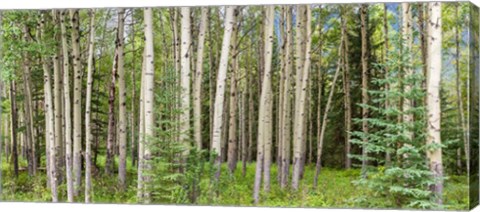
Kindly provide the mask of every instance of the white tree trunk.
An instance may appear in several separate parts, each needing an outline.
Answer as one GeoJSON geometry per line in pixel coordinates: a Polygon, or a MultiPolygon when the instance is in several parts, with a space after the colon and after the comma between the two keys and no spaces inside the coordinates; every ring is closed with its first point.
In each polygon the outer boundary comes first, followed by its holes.
{"type": "Polygon", "coordinates": [[[85,170],[85,202],[87,203],[91,202],[91,182],[92,170],[91,151],[91,147],[93,140],[91,121],[91,100],[92,96],[93,76],[93,61],[94,53],[95,31],[95,9],[92,9],[90,15],[90,29],[89,27],[90,34],[88,47],[87,84],[86,96],[85,119],[85,134],[86,138],[85,170]]]}
{"type": "Polygon", "coordinates": [[[235,22],[234,12],[235,8],[234,6],[226,6],[226,12],[224,25],[225,25],[224,33],[223,37],[219,68],[217,76],[216,91],[214,108],[213,125],[212,146],[212,150],[217,154],[217,158],[215,159],[215,163],[217,167],[216,179],[218,180],[220,175],[221,143],[222,128],[223,124],[224,108],[223,106],[225,97],[225,83],[227,74],[230,44],[232,33],[233,26],[235,22]]]}
{"type": "Polygon", "coordinates": [[[202,91],[203,69],[203,60],[204,50],[205,34],[208,23],[207,19],[208,9],[207,7],[201,7],[201,16],[199,32],[198,38],[197,57],[195,68],[196,68],[194,82],[193,106],[194,120],[194,139],[198,150],[202,150],[202,122],[201,124],[202,118],[202,91]]]}
{"type": "MultiPolygon", "coordinates": [[[[153,36],[153,19],[152,8],[146,8],[144,12],[145,30],[145,56],[146,56],[144,76],[144,84],[141,86],[144,87],[144,112],[145,136],[144,163],[144,167],[145,171],[149,171],[151,166],[150,162],[151,158],[151,153],[149,145],[149,141],[154,135],[155,122],[154,115],[154,80],[154,59],[153,36]]],[[[144,199],[145,203],[150,203],[150,193],[149,189],[150,177],[146,176],[148,177],[144,177],[144,188],[146,191],[144,194],[144,199]]]]}
{"type": "MultiPolygon", "coordinates": [[[[428,69],[427,88],[427,121],[428,125],[427,130],[427,145],[437,144],[437,145],[441,143],[440,130],[441,123],[440,96],[440,87],[442,64],[442,30],[441,7],[441,3],[437,2],[428,3],[428,9],[430,12],[429,20],[427,25],[429,34],[428,35],[428,39],[427,53],[428,57],[427,64],[428,69]]],[[[432,173],[433,177],[436,182],[432,187],[432,191],[436,196],[436,201],[438,204],[442,204],[443,180],[443,176],[442,153],[442,148],[436,148],[432,151],[428,151],[429,166],[432,173]]]]}
{"type": "Polygon", "coordinates": [[[79,10],[75,10],[71,9],[70,12],[72,28],[72,32],[71,37],[73,69],[74,73],[73,80],[74,84],[73,91],[73,154],[74,191],[74,195],[77,196],[80,191],[82,172],[81,168],[82,148],[81,143],[82,145],[82,117],[81,110],[82,84],[81,61],[80,46],[79,27],[79,10]]]}
{"type": "Polygon", "coordinates": [[[181,112],[180,117],[180,141],[184,146],[185,149],[184,154],[184,158],[188,153],[190,134],[190,70],[190,51],[189,51],[191,44],[191,26],[190,7],[181,7],[181,55],[180,59],[181,69],[181,81],[180,83],[181,87],[180,96],[181,100],[180,105],[181,112]]]}
{"type": "Polygon", "coordinates": [[[125,83],[124,56],[124,33],[125,9],[119,9],[118,14],[117,42],[117,47],[118,59],[117,66],[119,94],[119,119],[118,123],[119,131],[118,139],[119,145],[119,156],[118,177],[120,190],[124,191],[126,188],[126,171],[127,141],[127,115],[126,100],[127,102],[125,83]]]}
{"type": "Polygon", "coordinates": [[[67,202],[73,202],[74,189],[73,186],[72,160],[72,132],[71,111],[70,90],[69,77],[70,71],[68,47],[66,27],[66,23],[67,11],[62,11],[61,20],[62,43],[63,55],[63,87],[64,97],[63,95],[64,103],[65,132],[66,164],[67,192],[67,202]]]}

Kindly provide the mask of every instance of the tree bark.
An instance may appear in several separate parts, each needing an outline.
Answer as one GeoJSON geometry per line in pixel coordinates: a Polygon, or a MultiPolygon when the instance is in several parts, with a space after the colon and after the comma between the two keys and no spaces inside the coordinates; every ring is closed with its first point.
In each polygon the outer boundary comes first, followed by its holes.
{"type": "MultiPolygon", "coordinates": [[[[411,55],[413,42],[412,33],[412,22],[411,5],[408,3],[402,3],[402,50],[404,55],[410,55],[411,55]]],[[[403,112],[402,119],[403,123],[409,126],[413,123],[414,116],[410,111],[413,105],[413,102],[411,98],[405,97],[403,99],[403,103],[402,108],[403,112]]],[[[408,81],[402,84],[404,85],[403,92],[407,95],[412,92],[412,88],[411,83],[408,82],[409,78],[413,75],[413,70],[408,66],[403,68],[403,79],[408,81]]],[[[413,139],[413,133],[408,126],[405,133],[410,141],[413,139]]],[[[407,64],[412,63],[410,56],[408,56],[407,60],[407,64]]],[[[408,155],[404,153],[404,157],[408,157],[408,155]]]]}
{"type": "Polygon", "coordinates": [[[11,160],[13,164],[14,168],[14,174],[16,178],[18,178],[19,170],[18,158],[17,143],[17,114],[16,93],[16,83],[13,79],[10,82],[10,94],[9,92],[10,97],[11,105],[10,103],[11,117],[10,115],[11,121],[11,130],[12,150],[12,158],[11,160]]]}
{"type": "Polygon", "coordinates": [[[199,32],[198,39],[197,54],[197,58],[195,68],[194,88],[193,101],[194,106],[193,110],[194,116],[194,138],[197,149],[200,150],[202,149],[202,92],[203,70],[203,62],[204,48],[206,28],[209,23],[207,18],[209,10],[207,7],[201,7],[201,16],[199,32]]]}
{"type": "Polygon", "coordinates": [[[64,94],[63,98],[64,102],[65,132],[66,164],[67,188],[67,202],[73,202],[74,190],[73,186],[72,159],[72,130],[71,109],[70,86],[70,82],[69,58],[67,38],[66,23],[67,11],[62,11],[61,18],[61,31],[63,55],[63,90],[64,94]]]}
{"type": "Polygon", "coordinates": [[[232,35],[233,26],[235,23],[235,16],[234,12],[235,8],[234,6],[226,6],[225,25],[224,35],[223,37],[221,55],[220,60],[220,64],[217,77],[215,101],[214,110],[213,131],[212,140],[212,150],[216,153],[215,166],[217,166],[217,170],[215,176],[216,180],[218,180],[220,175],[221,143],[222,125],[224,109],[223,105],[225,97],[224,95],[225,91],[225,84],[227,72],[230,46],[230,43],[232,35]]]}
{"type": "Polygon", "coordinates": [[[294,190],[298,190],[301,171],[301,161],[303,150],[302,146],[305,141],[304,131],[305,123],[305,113],[308,79],[310,66],[311,30],[311,26],[310,22],[311,18],[311,10],[310,6],[304,6],[307,8],[299,9],[303,6],[297,6],[297,14],[299,15],[303,13],[306,17],[301,16],[297,17],[297,36],[296,55],[302,55],[296,62],[297,72],[295,106],[294,129],[294,151],[293,166],[292,187],[294,190]],[[301,45],[305,42],[305,46],[301,45]],[[304,30],[304,33],[299,33],[304,30]]]}
{"type": "Polygon", "coordinates": [[[86,138],[85,171],[85,202],[87,203],[91,202],[92,167],[91,154],[91,147],[93,140],[91,121],[91,100],[92,96],[93,76],[93,62],[94,54],[95,32],[95,9],[90,10],[90,25],[89,30],[90,34],[88,47],[87,84],[86,96],[85,119],[85,134],[86,138]]]}
{"type": "Polygon", "coordinates": [[[73,107],[73,157],[74,189],[74,195],[77,196],[80,191],[82,172],[82,125],[81,102],[82,92],[82,78],[81,63],[80,42],[80,38],[79,33],[80,29],[79,10],[75,10],[71,9],[70,12],[72,28],[72,32],[71,36],[72,42],[72,56],[74,76],[73,101],[74,106],[73,107]]]}
{"type": "Polygon", "coordinates": [[[109,89],[109,102],[108,123],[107,146],[107,152],[105,166],[105,175],[113,175],[114,165],[115,144],[116,134],[115,107],[115,102],[116,82],[118,67],[118,48],[116,48],[113,61],[113,65],[111,75],[111,79],[109,89]]]}
{"type": "MultiPolygon", "coordinates": [[[[439,92],[441,78],[442,62],[442,30],[441,7],[441,3],[437,2],[428,3],[428,10],[431,12],[428,20],[428,43],[427,52],[428,56],[427,65],[428,69],[427,88],[427,120],[428,124],[427,133],[427,139],[426,141],[427,145],[437,144],[436,145],[441,144],[440,129],[441,118],[440,113],[441,113],[440,106],[441,105],[439,92]]],[[[442,205],[443,182],[442,148],[435,148],[435,149],[427,152],[427,156],[429,161],[429,166],[433,176],[435,183],[431,188],[435,196],[436,202],[442,205]]]]}
{"type": "Polygon", "coordinates": [[[344,12],[342,17],[343,45],[343,56],[344,60],[343,67],[344,98],[345,120],[345,168],[350,169],[352,164],[350,156],[351,146],[350,142],[351,136],[350,137],[352,127],[351,126],[352,121],[351,116],[352,118],[351,101],[350,84],[349,49],[348,32],[347,28],[348,16],[346,13],[346,8],[344,8],[344,12]]]}
{"type": "Polygon", "coordinates": [[[232,58],[231,63],[230,84],[229,108],[228,125],[229,126],[228,133],[228,146],[227,161],[230,174],[233,174],[235,171],[237,163],[237,151],[238,147],[237,132],[237,87],[238,57],[237,59],[239,42],[237,38],[240,24],[234,24],[232,31],[232,36],[231,43],[232,47],[231,52],[232,58]]]}
{"type": "Polygon", "coordinates": [[[117,65],[118,76],[119,98],[119,113],[118,111],[119,119],[118,123],[119,131],[118,140],[119,146],[119,156],[118,177],[119,187],[121,191],[125,191],[126,187],[126,168],[127,146],[127,115],[126,100],[127,102],[125,83],[124,56],[124,33],[125,11],[124,9],[119,9],[118,14],[118,21],[117,36],[116,41],[118,58],[117,65]]]}
{"type": "Polygon", "coordinates": [[[181,10],[181,58],[180,56],[181,64],[181,81],[180,83],[181,87],[180,96],[181,100],[180,107],[181,112],[180,117],[180,141],[185,149],[183,154],[185,158],[188,153],[190,133],[190,93],[190,48],[192,44],[191,37],[191,26],[190,7],[182,7],[181,10]]]}
{"type": "MultiPolygon", "coordinates": [[[[153,108],[154,102],[154,59],[153,36],[153,25],[152,8],[146,8],[144,12],[145,30],[145,46],[146,50],[145,54],[146,58],[145,64],[144,81],[145,85],[141,84],[144,86],[144,110],[145,137],[146,139],[144,153],[144,168],[146,172],[150,171],[151,167],[150,163],[151,157],[151,152],[149,144],[149,140],[154,136],[155,121],[153,108]]],[[[149,176],[144,177],[145,189],[146,191],[144,195],[145,203],[150,203],[150,195],[149,184],[151,180],[149,176]]]]}
{"type": "Polygon", "coordinates": [[[282,129],[281,128],[282,133],[281,139],[282,145],[282,156],[281,160],[282,168],[282,173],[281,180],[280,184],[281,188],[285,188],[288,182],[290,162],[291,124],[291,100],[292,82],[291,84],[293,60],[292,53],[293,40],[292,23],[292,7],[287,6],[286,12],[285,17],[286,15],[285,25],[286,23],[286,32],[284,48],[284,59],[285,63],[284,72],[284,84],[283,92],[282,94],[283,96],[282,129]]]}
{"type": "MultiPolygon", "coordinates": [[[[362,104],[364,105],[368,104],[369,100],[368,91],[368,61],[367,44],[368,40],[367,35],[367,21],[368,5],[363,3],[360,10],[361,22],[361,32],[362,48],[361,52],[362,78],[362,104]]],[[[362,149],[362,167],[361,169],[362,177],[366,177],[366,172],[368,161],[367,162],[368,153],[366,149],[368,140],[365,136],[364,138],[362,138],[363,142],[362,149]]],[[[368,134],[369,129],[367,120],[369,111],[367,107],[362,107],[362,130],[364,134],[368,134]]]]}
{"type": "Polygon", "coordinates": [[[274,40],[273,36],[274,20],[274,6],[265,6],[265,13],[266,15],[264,21],[265,26],[264,29],[264,48],[263,52],[264,56],[264,71],[263,76],[259,110],[257,146],[257,154],[256,167],[253,199],[254,197],[254,205],[259,203],[260,186],[262,181],[262,172],[263,170],[264,191],[268,193],[270,186],[271,145],[272,131],[272,110],[271,77],[272,49],[274,40]]]}

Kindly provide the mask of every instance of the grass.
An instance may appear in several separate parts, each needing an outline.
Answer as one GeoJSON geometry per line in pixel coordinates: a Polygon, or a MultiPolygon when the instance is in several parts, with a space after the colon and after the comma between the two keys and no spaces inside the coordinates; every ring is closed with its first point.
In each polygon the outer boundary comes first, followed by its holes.
{"type": "MultiPolygon", "coordinates": [[[[289,189],[281,190],[277,180],[277,166],[273,165],[271,171],[271,188],[269,193],[261,193],[261,200],[259,206],[280,207],[347,208],[357,208],[366,207],[356,200],[363,198],[368,198],[362,188],[355,187],[351,182],[359,177],[360,170],[356,169],[345,170],[322,168],[317,189],[313,187],[313,180],[315,169],[313,165],[306,165],[303,181],[302,179],[299,190],[295,192],[289,189]]],[[[255,162],[247,165],[246,177],[242,176],[240,163],[234,175],[230,175],[225,165],[222,166],[222,174],[218,184],[219,195],[212,194],[210,177],[205,176],[200,180],[201,193],[197,200],[197,205],[246,206],[253,206],[253,200],[252,195],[255,171],[255,162]]],[[[18,178],[13,177],[12,168],[3,159],[3,184],[4,192],[2,201],[43,202],[50,202],[50,191],[46,186],[46,177],[44,172],[40,172],[34,177],[30,177],[26,171],[21,171],[18,178]]],[[[136,203],[136,170],[128,160],[127,190],[123,192],[118,189],[116,176],[108,177],[104,175],[102,165],[93,177],[93,193],[92,198],[94,203],[136,203]]],[[[444,199],[445,209],[467,210],[469,198],[467,176],[451,176],[445,180],[444,199]]],[[[63,182],[59,187],[59,197],[61,201],[66,201],[66,186],[63,182]]],[[[370,205],[370,207],[381,208],[395,207],[381,201],[375,201],[376,205],[370,205]]],[[[75,198],[75,202],[83,202],[84,198],[83,190],[81,190],[79,196],[75,198]]],[[[105,158],[99,156],[98,163],[104,165],[105,158]]],[[[24,161],[20,161],[21,166],[26,165],[24,161]]]]}

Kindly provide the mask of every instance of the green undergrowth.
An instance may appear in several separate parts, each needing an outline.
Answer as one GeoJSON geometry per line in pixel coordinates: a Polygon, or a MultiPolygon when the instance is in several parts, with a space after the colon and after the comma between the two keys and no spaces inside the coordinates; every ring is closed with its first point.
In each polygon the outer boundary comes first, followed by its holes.
{"type": "MultiPolygon", "coordinates": [[[[360,169],[340,170],[342,169],[323,168],[320,175],[317,188],[312,187],[315,170],[314,165],[306,165],[304,177],[297,192],[289,188],[281,190],[277,180],[277,165],[272,165],[270,193],[261,192],[261,200],[258,206],[277,207],[347,208],[388,208],[395,207],[387,201],[369,198],[368,193],[364,189],[353,186],[352,181],[358,179],[360,173],[360,169]],[[364,204],[363,200],[368,200],[368,205],[364,204]]],[[[240,162],[234,175],[230,175],[224,163],[222,167],[220,180],[216,184],[212,184],[211,176],[204,176],[199,183],[201,190],[196,201],[196,205],[247,206],[253,206],[253,199],[252,195],[255,173],[255,163],[248,164],[245,178],[242,174],[242,166],[240,162]]],[[[4,158],[2,166],[3,174],[2,178],[3,188],[3,194],[2,201],[37,202],[50,202],[50,191],[46,186],[47,179],[44,171],[39,171],[35,177],[29,177],[27,170],[21,169],[18,179],[14,177],[12,169],[4,158]]],[[[128,160],[127,190],[122,191],[118,188],[116,176],[106,176],[101,165],[95,169],[93,179],[93,203],[136,203],[136,170],[128,160]]],[[[467,210],[468,204],[468,185],[466,176],[450,176],[445,180],[444,197],[445,209],[456,210],[467,210]]],[[[62,183],[59,187],[59,197],[60,201],[66,201],[66,184],[62,183]]],[[[84,202],[83,188],[75,199],[76,202],[84,202]]],[[[97,163],[104,164],[105,158],[99,156],[97,163]]],[[[20,161],[21,167],[25,167],[24,161],[20,161]]],[[[169,204],[164,202],[155,204],[169,204]]],[[[85,177],[82,176],[82,183],[85,177]]]]}

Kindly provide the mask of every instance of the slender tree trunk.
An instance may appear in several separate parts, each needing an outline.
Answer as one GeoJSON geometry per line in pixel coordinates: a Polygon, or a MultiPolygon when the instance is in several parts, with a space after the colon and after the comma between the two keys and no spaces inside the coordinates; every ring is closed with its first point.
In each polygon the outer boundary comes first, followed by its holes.
{"type": "Polygon", "coordinates": [[[72,28],[72,32],[71,36],[72,42],[72,56],[74,76],[73,101],[74,106],[73,107],[73,157],[74,189],[74,195],[77,196],[80,191],[82,171],[81,169],[82,167],[82,125],[81,102],[82,92],[82,78],[81,63],[80,42],[79,31],[80,29],[79,10],[72,10],[71,8],[70,12],[72,28]]]}
{"type": "MultiPolygon", "coordinates": [[[[427,120],[428,124],[427,133],[427,145],[441,144],[440,129],[441,118],[440,115],[441,111],[439,106],[441,105],[439,91],[441,78],[442,62],[442,30],[441,7],[441,3],[437,2],[428,3],[428,10],[431,12],[429,17],[428,26],[428,41],[429,41],[427,49],[428,56],[427,65],[428,69],[427,88],[427,120]]],[[[442,148],[435,148],[434,150],[428,151],[429,166],[434,178],[435,183],[431,188],[435,196],[436,202],[442,205],[443,182],[442,148]]]]}
{"type": "Polygon", "coordinates": [[[125,11],[124,9],[119,9],[118,14],[117,43],[116,41],[118,53],[117,69],[118,73],[119,101],[119,123],[118,121],[119,129],[119,133],[118,137],[119,141],[119,158],[118,175],[119,187],[122,192],[126,189],[126,168],[127,146],[127,110],[126,106],[127,102],[125,83],[124,56],[124,33],[125,11]]]}
{"type": "Polygon", "coordinates": [[[292,53],[293,40],[292,23],[292,7],[288,6],[286,13],[286,32],[284,48],[284,58],[285,62],[284,73],[284,80],[283,96],[283,100],[282,125],[282,157],[281,161],[282,165],[282,175],[280,184],[282,188],[286,188],[289,175],[290,159],[291,121],[291,92],[292,88],[291,84],[293,60],[292,53]]]}
{"type": "Polygon", "coordinates": [[[235,172],[237,161],[237,151],[238,147],[237,142],[238,142],[237,137],[237,87],[238,57],[238,51],[237,47],[239,46],[238,40],[237,42],[239,24],[234,24],[232,31],[232,36],[231,43],[232,47],[231,52],[232,58],[231,63],[230,84],[229,108],[228,125],[229,126],[228,133],[228,146],[227,161],[230,174],[232,174],[235,172]]]}
{"type": "Polygon", "coordinates": [[[14,173],[16,178],[18,178],[19,170],[18,158],[17,143],[17,114],[16,93],[16,83],[13,79],[11,82],[10,80],[10,99],[11,105],[10,103],[11,117],[10,115],[11,121],[11,130],[12,150],[12,160],[14,168],[14,173]]]}
{"type": "Polygon", "coordinates": [[[180,141],[184,146],[185,149],[184,154],[184,158],[188,154],[190,131],[190,92],[190,48],[192,44],[191,37],[191,26],[190,7],[182,7],[181,10],[181,58],[180,56],[181,64],[181,83],[180,81],[181,88],[180,95],[181,101],[180,106],[181,110],[180,119],[180,141]]]}
{"type": "MultiPolygon", "coordinates": [[[[57,183],[57,172],[56,153],[55,138],[54,119],[55,121],[53,106],[53,94],[52,90],[50,69],[48,66],[48,59],[42,57],[41,59],[43,71],[44,87],[44,97],[45,119],[45,135],[47,145],[49,148],[48,153],[46,156],[46,160],[48,160],[50,165],[49,170],[47,170],[50,177],[50,185],[52,202],[58,202],[57,183]]],[[[41,15],[41,20],[39,24],[40,28],[40,34],[37,33],[37,40],[40,44],[45,43],[45,17],[46,13],[41,15]]]]}
{"type": "MultiPolygon", "coordinates": [[[[384,26],[383,30],[384,36],[384,54],[383,63],[386,64],[388,56],[389,47],[388,30],[388,14],[387,5],[388,4],[384,3],[383,18],[383,22],[384,26]]],[[[390,152],[391,151],[387,150],[385,155],[386,165],[390,165],[391,163],[391,157],[390,152]]],[[[389,74],[388,66],[384,66],[385,78],[387,78],[389,74]]],[[[390,108],[390,104],[389,100],[385,100],[385,109],[389,109],[390,108]]],[[[384,90],[388,91],[390,86],[387,82],[384,88],[384,90]]],[[[422,15],[421,11],[419,9],[419,20],[422,15]]],[[[385,118],[390,119],[390,116],[385,118]]]]}
{"type": "MultiPolygon", "coordinates": [[[[62,49],[56,46],[56,51],[54,56],[52,59],[53,63],[54,75],[54,87],[53,95],[54,117],[55,115],[54,124],[55,146],[56,155],[57,173],[60,184],[63,180],[64,162],[65,156],[63,153],[64,141],[62,125],[63,121],[63,106],[62,101],[63,97],[62,92],[62,80],[61,59],[62,49]]],[[[57,11],[53,11],[52,14],[54,18],[54,21],[57,25],[57,30],[60,30],[59,23],[59,14],[57,11]]],[[[61,40],[61,32],[55,32],[55,39],[61,40]]]]}
{"type": "MultiPolygon", "coordinates": [[[[411,5],[408,3],[402,3],[402,39],[403,37],[402,48],[403,54],[411,55],[413,42],[412,33],[412,22],[411,5]]],[[[407,97],[403,99],[403,103],[402,108],[403,112],[402,119],[403,123],[410,126],[413,122],[414,116],[410,111],[413,105],[412,99],[407,97]]],[[[409,67],[403,67],[403,79],[407,81],[404,84],[403,92],[407,95],[412,92],[412,86],[408,81],[413,74],[413,70],[409,67]]],[[[414,135],[409,126],[405,131],[405,133],[410,141],[412,140],[414,135]]],[[[407,63],[412,63],[412,58],[408,57],[407,59],[407,63]]],[[[407,157],[408,155],[404,153],[404,157],[407,157]]]]}
{"type": "Polygon", "coordinates": [[[64,102],[65,132],[66,164],[67,188],[67,202],[73,202],[74,191],[73,184],[72,161],[72,130],[71,109],[70,86],[70,81],[69,58],[67,38],[66,23],[67,11],[62,11],[61,20],[61,31],[63,55],[63,90],[64,94],[63,98],[64,102]]]}
{"type": "Polygon", "coordinates": [[[247,85],[244,84],[244,89],[240,94],[240,120],[241,140],[241,148],[242,172],[242,176],[245,177],[246,175],[246,170],[248,151],[247,137],[246,124],[247,120],[246,115],[246,94],[245,89],[247,85]]]}
{"type": "Polygon", "coordinates": [[[351,97],[350,88],[349,53],[348,45],[349,45],[347,29],[348,16],[346,13],[346,8],[344,8],[344,13],[342,17],[343,45],[343,68],[344,98],[345,120],[345,168],[347,169],[351,168],[351,160],[349,156],[350,155],[351,147],[350,141],[351,137],[350,135],[351,131],[351,115],[352,111],[351,110],[351,97]]]}
{"type": "MultiPolygon", "coordinates": [[[[153,25],[152,8],[146,8],[144,12],[145,30],[145,57],[146,55],[144,78],[144,84],[142,84],[142,88],[144,85],[144,111],[145,137],[146,139],[144,153],[144,168],[146,172],[150,171],[151,167],[150,161],[151,159],[151,152],[149,144],[149,140],[154,136],[155,121],[153,108],[154,100],[154,62],[153,33],[153,25]]],[[[150,200],[150,184],[151,178],[148,176],[144,176],[144,189],[146,190],[144,196],[144,202],[149,204],[150,200]]]]}
{"type": "Polygon", "coordinates": [[[218,181],[220,174],[221,145],[222,122],[223,120],[224,107],[223,107],[225,96],[224,97],[225,89],[225,84],[227,73],[230,44],[236,14],[234,14],[235,7],[231,6],[226,6],[225,25],[220,61],[220,64],[217,77],[217,85],[215,98],[214,113],[213,127],[212,144],[212,150],[216,153],[215,166],[217,166],[217,169],[215,177],[218,181]]]}
{"type": "MultiPolygon", "coordinates": [[[[322,122],[321,127],[319,134],[319,139],[317,145],[317,151],[316,170],[314,178],[314,187],[316,188],[318,184],[318,177],[320,173],[321,169],[321,159],[323,147],[325,132],[327,126],[328,120],[328,115],[331,105],[335,88],[336,83],[341,67],[341,61],[342,59],[340,55],[337,64],[337,68],[335,72],[330,91],[325,108],[325,109],[322,122]]],[[[341,54],[341,52],[343,48],[344,42],[340,42],[338,53],[341,54]]],[[[341,40],[344,40],[344,36],[346,36],[342,30],[341,36],[341,40]]],[[[320,89],[321,91],[321,86],[320,89]]]]}
{"type": "MultiPolygon", "coordinates": [[[[132,83],[131,110],[130,114],[131,126],[131,156],[132,166],[136,165],[135,164],[137,154],[136,149],[136,125],[137,127],[136,119],[137,115],[136,111],[137,98],[136,87],[136,54],[133,50],[132,55],[132,64],[131,77],[132,83]]],[[[135,24],[132,23],[131,28],[132,32],[131,33],[132,37],[131,38],[132,41],[135,39],[135,35],[136,31],[135,28],[135,24]]],[[[135,43],[136,42],[131,42],[132,46],[132,49],[135,50],[136,46],[135,43]]],[[[132,17],[134,17],[135,9],[131,9],[132,17]]]]}
{"type": "Polygon", "coordinates": [[[203,62],[204,48],[206,28],[209,23],[207,18],[209,9],[206,7],[201,7],[201,16],[199,32],[198,38],[197,57],[195,68],[196,68],[195,72],[194,85],[193,103],[194,123],[194,138],[197,149],[200,150],[202,149],[202,92],[203,70],[203,62]]]}
{"type": "MultiPolygon", "coordinates": [[[[30,176],[34,176],[36,171],[35,143],[35,139],[33,133],[33,114],[32,103],[33,105],[32,96],[32,91],[30,67],[30,62],[28,52],[24,52],[23,57],[23,86],[24,96],[24,117],[26,129],[25,132],[25,138],[24,142],[26,149],[26,153],[28,165],[28,172],[30,176]]],[[[30,35],[30,31],[27,25],[24,25],[23,30],[24,42],[28,43],[31,42],[30,35]]]]}
{"type": "Polygon", "coordinates": [[[138,142],[138,168],[137,175],[138,173],[137,182],[137,202],[143,202],[144,193],[144,178],[143,174],[144,166],[145,142],[145,112],[144,114],[145,106],[145,97],[144,95],[145,91],[144,86],[145,80],[146,55],[146,51],[145,50],[142,57],[143,59],[142,63],[141,76],[140,98],[139,111],[139,130],[138,137],[139,135],[138,142]]]}
{"type": "Polygon", "coordinates": [[[91,202],[91,190],[92,172],[91,151],[91,147],[93,140],[91,121],[91,100],[92,96],[93,76],[93,61],[94,53],[95,31],[95,9],[92,9],[90,13],[90,25],[89,29],[90,33],[88,48],[88,54],[87,77],[86,104],[85,111],[85,134],[86,138],[85,171],[85,202],[87,203],[91,202]]]}
{"type": "MultiPolygon", "coordinates": [[[[470,143],[468,137],[468,126],[466,123],[464,114],[463,97],[461,89],[460,63],[460,38],[459,26],[456,24],[455,31],[456,54],[455,60],[456,68],[456,86],[457,100],[457,104],[459,116],[459,120],[463,135],[464,151],[466,159],[466,165],[467,173],[470,173],[470,164],[469,151],[470,143]]],[[[459,4],[457,1],[455,8],[455,17],[459,18],[458,16],[459,4]]],[[[459,151],[459,156],[462,153],[459,151]]],[[[461,165],[461,159],[460,161],[460,167],[461,165]]]]}
{"type": "MultiPolygon", "coordinates": [[[[368,104],[369,99],[368,92],[368,61],[367,44],[368,40],[367,35],[367,21],[368,5],[363,3],[360,10],[361,22],[361,29],[362,51],[361,55],[362,75],[362,104],[364,105],[368,104]]],[[[363,142],[362,149],[362,177],[366,177],[367,166],[368,162],[367,159],[368,153],[366,149],[368,141],[366,137],[362,138],[363,142]]],[[[368,134],[369,129],[367,120],[369,111],[367,107],[362,107],[362,130],[364,134],[368,134]]]]}
{"type": "Polygon", "coordinates": [[[293,167],[292,186],[294,190],[298,190],[301,171],[301,159],[303,151],[302,145],[305,140],[304,133],[305,121],[305,113],[308,78],[310,66],[311,42],[311,8],[307,5],[304,9],[299,9],[303,6],[297,6],[297,20],[302,20],[297,22],[297,39],[296,54],[305,55],[296,61],[297,73],[296,88],[297,86],[295,105],[294,132],[294,143],[296,147],[294,150],[293,167]],[[304,13],[307,17],[298,16],[300,13],[304,13]],[[304,30],[306,31],[303,33],[298,33],[304,30]],[[301,45],[305,42],[305,46],[301,45]],[[300,60],[304,58],[304,61],[300,60]]]}
{"type": "Polygon", "coordinates": [[[259,203],[260,186],[262,181],[262,172],[263,170],[264,191],[268,193],[270,186],[270,170],[271,160],[272,116],[271,72],[272,55],[272,49],[274,40],[273,36],[274,20],[274,6],[265,6],[265,14],[264,25],[265,23],[264,32],[264,48],[263,52],[264,56],[264,69],[259,110],[258,128],[257,147],[257,154],[256,167],[253,199],[254,197],[254,205],[259,203]]]}
{"type": "Polygon", "coordinates": [[[109,102],[108,123],[107,146],[107,152],[105,166],[105,174],[109,175],[113,175],[114,165],[114,161],[116,132],[115,109],[115,102],[116,82],[118,67],[118,48],[116,48],[115,53],[111,75],[111,79],[109,89],[109,102]]]}

